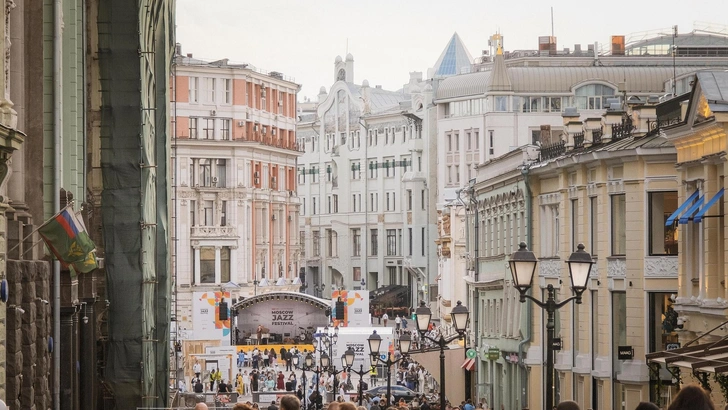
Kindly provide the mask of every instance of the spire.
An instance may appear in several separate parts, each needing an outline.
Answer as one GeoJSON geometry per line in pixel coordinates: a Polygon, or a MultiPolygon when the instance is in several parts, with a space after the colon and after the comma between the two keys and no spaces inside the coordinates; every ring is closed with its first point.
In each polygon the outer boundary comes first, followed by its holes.
{"type": "Polygon", "coordinates": [[[445,77],[470,72],[471,65],[473,60],[470,54],[457,33],[455,32],[432,69],[433,77],[445,77]]]}
{"type": "Polygon", "coordinates": [[[486,88],[487,91],[513,91],[512,85],[510,80],[504,60],[503,52],[501,44],[499,42],[494,59],[493,69],[486,88]]]}

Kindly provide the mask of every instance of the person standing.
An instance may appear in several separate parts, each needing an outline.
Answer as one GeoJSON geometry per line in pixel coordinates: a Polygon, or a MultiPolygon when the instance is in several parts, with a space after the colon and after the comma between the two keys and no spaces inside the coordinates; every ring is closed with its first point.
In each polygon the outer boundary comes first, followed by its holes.
{"type": "Polygon", "coordinates": [[[277,390],[281,391],[285,390],[285,377],[282,371],[279,371],[277,377],[277,382],[276,386],[277,390]]]}
{"type": "Polygon", "coordinates": [[[241,370],[244,365],[245,361],[245,354],[243,350],[242,349],[238,352],[237,363],[239,370],[241,370]]]}
{"type": "Polygon", "coordinates": [[[262,325],[258,325],[257,330],[256,328],[257,344],[260,345],[262,341],[263,328],[262,325]]]}
{"type": "Polygon", "coordinates": [[[402,319],[400,315],[398,314],[395,319],[395,329],[398,334],[401,328],[402,319]]]}
{"type": "Polygon", "coordinates": [[[384,322],[384,327],[387,327],[388,322],[389,318],[388,313],[387,315],[386,311],[385,311],[381,318],[382,318],[383,324],[384,322]]]}
{"type": "Polygon", "coordinates": [[[201,370],[201,366],[198,359],[196,359],[194,364],[193,367],[193,372],[198,379],[200,378],[201,370]]]}
{"type": "Polygon", "coordinates": [[[214,393],[214,386],[216,379],[216,373],[215,369],[212,369],[209,375],[209,383],[210,381],[209,391],[213,391],[214,393]]]}
{"type": "Polygon", "coordinates": [[[292,363],[293,353],[289,350],[284,353],[284,357],[286,365],[286,371],[291,371],[292,369],[292,363]]]}

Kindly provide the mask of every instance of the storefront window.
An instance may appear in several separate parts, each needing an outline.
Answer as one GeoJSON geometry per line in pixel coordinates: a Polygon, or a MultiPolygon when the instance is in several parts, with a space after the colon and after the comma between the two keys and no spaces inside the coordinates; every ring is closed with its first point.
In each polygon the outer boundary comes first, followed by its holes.
{"type": "Polygon", "coordinates": [[[612,304],[612,331],[613,377],[617,377],[621,370],[621,362],[618,358],[618,346],[622,345],[626,345],[626,337],[627,333],[626,326],[627,319],[626,314],[626,292],[611,292],[612,304]]]}
{"type": "MultiPolygon", "coordinates": [[[[677,322],[678,314],[673,308],[670,293],[658,293],[649,293],[649,342],[648,346],[649,352],[657,352],[667,350],[671,350],[679,347],[677,329],[677,322]]],[[[670,395],[675,393],[671,374],[662,366],[659,373],[650,370],[650,401],[657,404],[662,407],[666,407],[669,401],[670,395]]]]}

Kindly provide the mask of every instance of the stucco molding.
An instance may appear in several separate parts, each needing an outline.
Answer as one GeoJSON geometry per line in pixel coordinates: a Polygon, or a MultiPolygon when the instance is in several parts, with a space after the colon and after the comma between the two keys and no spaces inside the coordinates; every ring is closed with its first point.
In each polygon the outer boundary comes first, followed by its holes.
{"type": "Polygon", "coordinates": [[[619,258],[612,259],[607,259],[607,278],[621,278],[626,277],[626,263],[625,259],[619,258]]]}
{"type": "Polygon", "coordinates": [[[539,261],[539,276],[546,277],[559,277],[561,273],[562,263],[561,259],[543,259],[539,261]]]}
{"type": "Polygon", "coordinates": [[[645,277],[667,277],[678,278],[678,260],[677,256],[652,256],[650,257],[645,257],[644,262],[644,271],[645,277]]]}

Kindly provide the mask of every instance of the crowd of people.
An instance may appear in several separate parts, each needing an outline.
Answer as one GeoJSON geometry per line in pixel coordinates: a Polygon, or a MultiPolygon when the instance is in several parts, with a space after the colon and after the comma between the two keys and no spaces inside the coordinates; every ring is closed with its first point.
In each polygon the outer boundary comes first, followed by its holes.
{"type": "MultiPolygon", "coordinates": [[[[716,410],[716,407],[711,398],[709,393],[705,391],[702,387],[696,384],[691,384],[682,387],[667,408],[667,410],[716,410]]],[[[576,401],[564,401],[555,406],[555,410],[582,410],[576,401]]],[[[660,410],[660,407],[653,403],[649,402],[641,402],[635,408],[635,410],[660,410]]]]}

